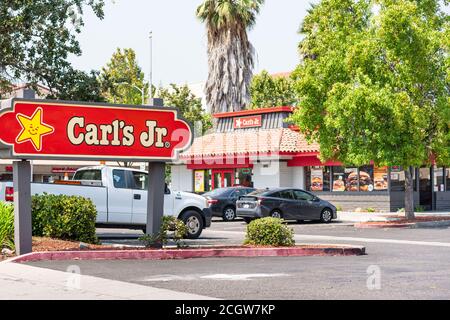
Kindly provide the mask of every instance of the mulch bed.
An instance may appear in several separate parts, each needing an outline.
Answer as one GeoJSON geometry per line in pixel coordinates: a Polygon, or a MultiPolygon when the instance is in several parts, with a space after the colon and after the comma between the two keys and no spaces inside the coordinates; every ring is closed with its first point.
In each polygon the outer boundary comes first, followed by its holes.
{"type": "Polygon", "coordinates": [[[87,244],[83,244],[87,247],[80,248],[80,242],[55,239],[48,238],[42,237],[33,237],[32,248],[33,252],[58,251],[63,251],[86,250],[97,250],[114,249],[110,246],[101,245],[87,244]]]}

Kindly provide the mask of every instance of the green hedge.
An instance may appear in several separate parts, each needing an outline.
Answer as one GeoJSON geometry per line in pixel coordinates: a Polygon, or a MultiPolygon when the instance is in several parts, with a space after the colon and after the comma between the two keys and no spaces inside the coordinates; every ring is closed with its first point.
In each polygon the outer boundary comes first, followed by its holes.
{"type": "Polygon", "coordinates": [[[282,219],[277,218],[267,217],[268,218],[263,218],[252,221],[247,227],[247,231],[246,235],[245,244],[253,245],[272,246],[294,246],[295,244],[293,234],[293,230],[286,225],[282,219]]]}
{"type": "Polygon", "coordinates": [[[92,201],[83,197],[60,195],[54,195],[44,194],[42,195],[36,195],[32,197],[32,218],[33,222],[32,227],[34,236],[41,236],[55,238],[65,240],[72,240],[90,243],[98,243],[95,231],[95,227],[97,212],[96,208],[92,201]]]}
{"type": "Polygon", "coordinates": [[[0,250],[5,247],[14,250],[14,207],[10,204],[5,203],[0,201],[0,250]]]}

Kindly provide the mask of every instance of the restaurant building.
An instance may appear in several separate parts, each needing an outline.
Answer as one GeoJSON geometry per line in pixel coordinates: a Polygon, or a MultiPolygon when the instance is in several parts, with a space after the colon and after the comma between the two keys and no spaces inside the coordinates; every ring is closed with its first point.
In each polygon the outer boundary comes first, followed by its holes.
{"type": "MultiPolygon", "coordinates": [[[[341,163],[333,161],[322,163],[319,159],[319,145],[315,143],[309,144],[302,133],[294,126],[286,121],[293,111],[292,107],[277,107],[271,108],[218,114],[214,115],[216,122],[213,132],[195,139],[192,147],[181,154],[180,161],[172,166],[172,189],[199,193],[203,193],[217,188],[240,185],[258,188],[277,187],[290,187],[308,190],[346,210],[365,209],[371,208],[384,211],[394,211],[404,207],[404,173],[401,167],[377,167],[371,164],[359,167],[344,167],[341,163]]],[[[416,168],[414,176],[414,189],[415,205],[420,206],[427,210],[450,210],[450,167],[428,167],[416,168]]]]}

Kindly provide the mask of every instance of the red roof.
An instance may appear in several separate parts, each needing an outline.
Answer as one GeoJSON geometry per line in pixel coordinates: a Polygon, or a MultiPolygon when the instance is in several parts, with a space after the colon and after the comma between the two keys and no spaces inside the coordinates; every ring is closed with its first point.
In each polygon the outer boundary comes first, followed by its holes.
{"type": "Polygon", "coordinates": [[[294,107],[288,106],[277,106],[279,107],[265,108],[256,109],[244,110],[235,112],[231,112],[219,113],[212,115],[216,118],[225,118],[236,117],[254,115],[255,115],[280,112],[293,112],[294,107]]]}
{"type": "Polygon", "coordinates": [[[275,154],[286,153],[294,155],[301,153],[319,153],[319,145],[316,143],[309,144],[306,140],[303,134],[287,128],[239,131],[223,133],[213,133],[195,139],[193,145],[186,151],[181,154],[181,158],[225,156],[234,156],[254,154],[275,154]]]}

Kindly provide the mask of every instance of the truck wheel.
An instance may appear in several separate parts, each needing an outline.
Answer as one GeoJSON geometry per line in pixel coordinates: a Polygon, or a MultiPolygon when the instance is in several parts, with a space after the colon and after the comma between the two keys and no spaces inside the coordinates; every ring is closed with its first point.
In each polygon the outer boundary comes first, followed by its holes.
{"type": "Polygon", "coordinates": [[[188,230],[187,237],[189,239],[198,239],[201,234],[204,227],[204,223],[202,218],[200,214],[197,212],[193,210],[188,210],[190,211],[186,211],[182,216],[181,219],[185,224],[188,230]]]}

